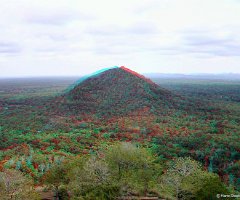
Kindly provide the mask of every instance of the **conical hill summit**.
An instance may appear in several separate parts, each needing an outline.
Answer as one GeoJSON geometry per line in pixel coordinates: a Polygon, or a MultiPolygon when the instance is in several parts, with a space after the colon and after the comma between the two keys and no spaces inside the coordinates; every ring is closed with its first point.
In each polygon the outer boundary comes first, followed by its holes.
{"type": "Polygon", "coordinates": [[[155,83],[143,76],[125,67],[116,67],[101,72],[79,81],[72,89],[68,91],[62,96],[64,100],[63,99],[64,108],[71,112],[78,114],[95,114],[98,116],[114,116],[134,114],[145,115],[149,113],[158,113],[168,108],[172,108],[176,106],[175,96],[169,91],[159,86],[155,83]]]}

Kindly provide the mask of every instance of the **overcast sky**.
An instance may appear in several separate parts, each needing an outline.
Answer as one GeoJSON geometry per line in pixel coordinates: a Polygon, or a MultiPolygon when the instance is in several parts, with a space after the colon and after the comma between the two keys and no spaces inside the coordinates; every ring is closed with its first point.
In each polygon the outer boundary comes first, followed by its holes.
{"type": "Polygon", "coordinates": [[[240,73],[240,0],[83,0],[0,0],[0,77],[13,76],[49,76],[82,75],[91,73],[102,68],[124,65],[140,73],[156,72],[161,73],[240,73]]]}

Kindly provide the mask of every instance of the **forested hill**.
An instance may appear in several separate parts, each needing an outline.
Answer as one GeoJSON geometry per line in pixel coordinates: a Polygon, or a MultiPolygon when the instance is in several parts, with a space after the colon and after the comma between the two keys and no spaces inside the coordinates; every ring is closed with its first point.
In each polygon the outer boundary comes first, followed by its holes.
{"type": "Polygon", "coordinates": [[[124,67],[117,68],[113,68],[92,76],[80,82],[72,89],[57,99],[58,107],[64,109],[62,110],[76,114],[82,113],[95,114],[98,116],[104,116],[135,115],[145,115],[148,113],[158,114],[169,108],[176,108],[180,97],[165,89],[143,76],[124,67]]]}

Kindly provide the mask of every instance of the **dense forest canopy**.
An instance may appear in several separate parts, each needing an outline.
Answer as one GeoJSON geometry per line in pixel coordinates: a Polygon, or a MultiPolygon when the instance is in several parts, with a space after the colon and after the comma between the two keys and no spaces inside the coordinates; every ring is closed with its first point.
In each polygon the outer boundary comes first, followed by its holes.
{"type": "MultiPolygon", "coordinates": [[[[33,80],[0,80],[0,107],[0,188],[6,199],[14,195],[28,195],[18,191],[39,186],[51,186],[56,194],[65,198],[92,198],[92,195],[97,195],[104,199],[113,199],[117,196],[155,196],[171,199],[209,199],[210,195],[221,194],[238,194],[240,187],[240,125],[240,103],[240,81],[183,79],[152,79],[174,98],[168,106],[153,106],[143,99],[144,108],[133,112],[137,104],[135,96],[122,95],[133,103],[128,103],[128,109],[133,111],[124,110],[121,115],[114,115],[114,109],[108,108],[107,112],[113,114],[106,117],[100,117],[90,112],[83,115],[71,109],[66,109],[65,104],[58,110],[58,106],[54,106],[54,101],[58,100],[57,105],[62,102],[59,99],[68,86],[75,82],[76,78],[33,80]],[[11,183],[13,188],[17,185],[22,185],[14,192],[5,186],[5,180],[12,176],[18,177],[15,182],[11,183]],[[192,167],[187,174],[178,174],[174,169],[186,165],[192,167]],[[92,176],[89,181],[87,176],[88,172],[92,176]],[[127,182],[127,188],[122,187],[127,182]],[[197,173],[192,173],[192,168],[197,173]]],[[[32,192],[32,199],[39,198],[38,193],[32,192]]],[[[145,87],[142,91],[150,91],[145,87]]],[[[168,102],[166,97],[164,105],[168,102]]],[[[118,91],[126,89],[122,87],[118,91]]],[[[149,103],[155,103],[154,99],[149,103]]],[[[141,93],[138,97],[142,97],[141,93]]]]}

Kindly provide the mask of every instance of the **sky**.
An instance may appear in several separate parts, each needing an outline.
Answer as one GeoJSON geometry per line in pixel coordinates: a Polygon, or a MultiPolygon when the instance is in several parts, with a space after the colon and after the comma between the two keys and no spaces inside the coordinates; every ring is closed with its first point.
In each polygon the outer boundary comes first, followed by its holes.
{"type": "Polygon", "coordinates": [[[197,73],[240,73],[240,0],[107,0],[30,0],[0,0],[0,77],[50,76],[78,76],[88,74],[101,69],[116,66],[125,66],[140,73],[182,73],[186,74],[197,73]]]}

